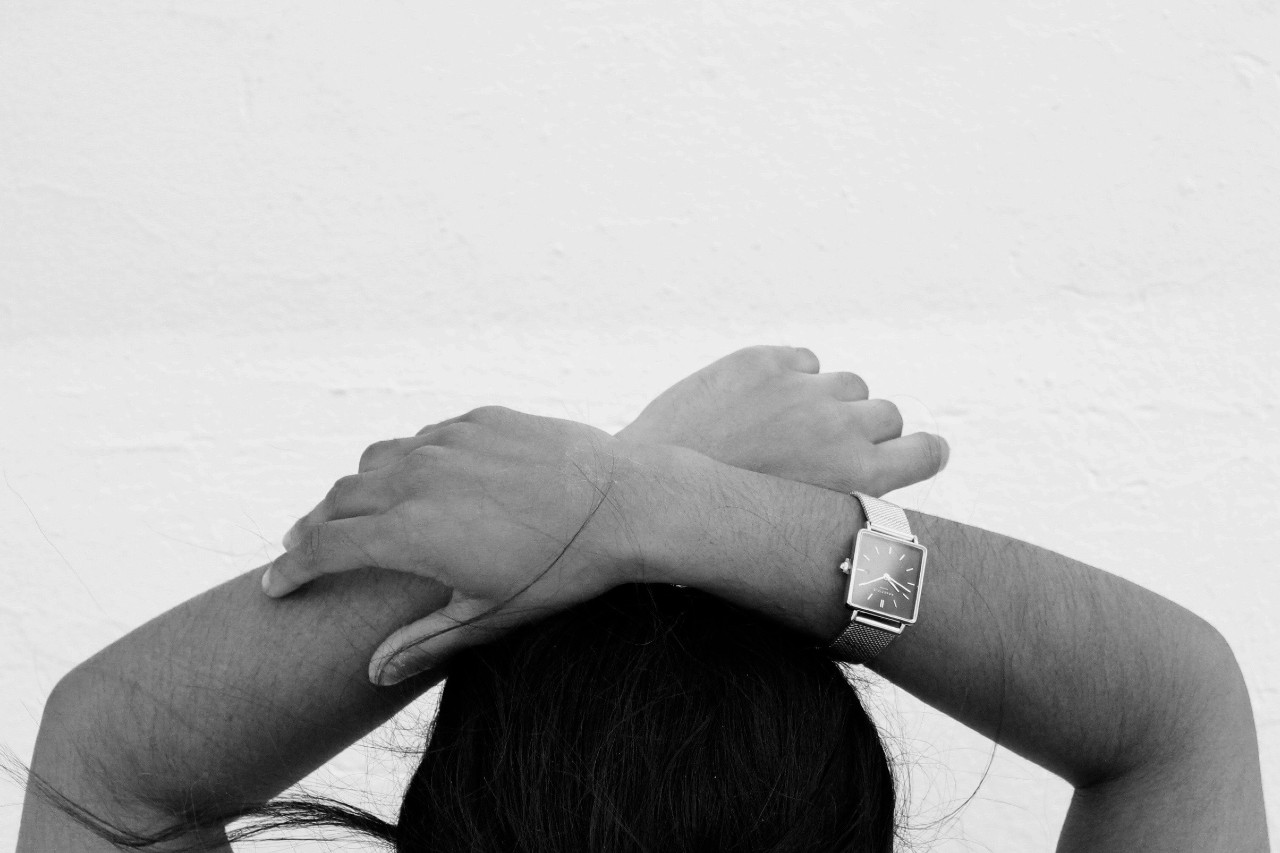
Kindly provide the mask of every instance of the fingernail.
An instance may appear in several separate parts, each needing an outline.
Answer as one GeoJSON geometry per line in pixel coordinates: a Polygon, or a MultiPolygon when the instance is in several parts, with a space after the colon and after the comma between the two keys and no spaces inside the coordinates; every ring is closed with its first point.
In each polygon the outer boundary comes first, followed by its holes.
{"type": "Polygon", "coordinates": [[[270,594],[271,565],[268,565],[267,569],[263,572],[262,579],[262,588],[265,593],[270,594]]]}
{"type": "Polygon", "coordinates": [[[401,681],[404,677],[402,667],[396,663],[390,658],[388,661],[384,662],[381,668],[374,676],[373,681],[380,686],[391,686],[401,681]]]}

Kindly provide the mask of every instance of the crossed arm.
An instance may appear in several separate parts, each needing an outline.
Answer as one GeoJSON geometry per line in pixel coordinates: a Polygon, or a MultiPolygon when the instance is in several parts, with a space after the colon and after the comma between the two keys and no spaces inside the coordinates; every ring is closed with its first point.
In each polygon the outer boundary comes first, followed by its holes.
{"type": "MultiPolygon", "coordinates": [[[[909,513],[913,529],[931,549],[924,618],[871,664],[878,673],[981,733],[1022,754],[1068,780],[1076,789],[1059,850],[1265,850],[1267,845],[1256,741],[1249,699],[1229,647],[1208,623],[1148,590],[1027,543],[920,513],[909,513]]],[[[369,657],[389,634],[456,601],[455,590],[435,578],[361,568],[302,577],[296,564],[275,580],[298,588],[281,599],[265,597],[257,568],[163,614],[84,662],[60,682],[47,705],[32,767],[89,809],[147,832],[195,809],[214,810],[226,802],[270,799],[377,726],[440,679],[438,668],[383,689],[369,684],[369,657]],[[107,772],[104,779],[87,772],[96,762],[107,772]]],[[[671,445],[632,444],[621,455],[639,476],[620,482],[615,495],[635,535],[647,542],[643,565],[620,559],[600,583],[636,580],[685,583],[765,611],[826,643],[845,622],[839,564],[862,522],[856,502],[840,491],[734,467],[671,445]]],[[[112,849],[30,797],[24,808],[19,850],[112,849]]],[[[498,456],[504,428],[525,436],[550,420],[492,411],[469,423],[470,437],[498,456]]]]}

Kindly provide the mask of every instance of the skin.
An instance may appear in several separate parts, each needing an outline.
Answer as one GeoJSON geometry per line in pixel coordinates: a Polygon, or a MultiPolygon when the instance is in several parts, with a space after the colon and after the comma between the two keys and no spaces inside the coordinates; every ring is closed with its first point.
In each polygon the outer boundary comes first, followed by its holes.
{"type": "MultiPolygon", "coordinates": [[[[886,409],[851,393],[848,379],[823,379],[812,352],[764,347],[719,368],[735,381],[689,384],[695,402],[718,389],[730,396],[711,406],[682,408],[674,394],[655,411],[702,413],[668,433],[639,419],[644,444],[577,424],[490,407],[366,451],[359,474],[345,479],[299,524],[286,553],[272,564],[265,596],[255,569],[159,616],[83,663],[61,681],[46,707],[32,768],[100,814],[147,829],[165,824],[186,807],[213,808],[231,797],[265,802],[381,723],[438,680],[435,667],[457,649],[628,580],[693,585],[765,612],[828,643],[847,620],[839,565],[863,519],[855,500],[828,487],[734,467],[705,455],[720,450],[713,440],[698,452],[675,446],[684,434],[742,444],[743,388],[774,381],[815,390],[792,406],[813,408],[813,438],[840,477],[865,477],[867,489],[891,487],[894,477],[930,477],[945,458],[945,446],[929,438],[899,437],[901,425],[868,418],[846,448],[825,418],[886,409]],[[387,689],[369,684],[390,651],[425,638],[395,662],[405,680],[387,689]],[[696,419],[735,409],[734,429],[720,432],[696,419]],[[437,634],[510,599],[500,616],[437,634]],[[908,438],[934,453],[895,453],[908,438]],[[902,471],[904,457],[921,469],[902,471]]],[[[931,551],[922,619],[875,660],[870,668],[982,733],[998,741],[1061,776],[1076,788],[1058,850],[1267,850],[1256,739],[1249,699],[1230,648],[1211,625],[1150,591],[1033,545],[924,514],[908,513],[913,528],[931,551]]],[[[25,805],[18,850],[112,850],[29,796],[25,805]]],[[[790,446],[808,447],[810,435],[792,433],[790,446]]]]}
{"type": "MultiPolygon", "coordinates": [[[[535,580],[531,570],[552,563],[609,482],[628,485],[645,476],[665,477],[664,470],[642,471],[643,458],[624,451],[602,431],[569,421],[524,416],[501,407],[488,407],[422,429],[415,438],[373,444],[361,458],[360,474],[339,480],[323,501],[284,536],[287,552],[264,577],[264,590],[283,596],[316,575],[354,563],[398,569],[435,578],[455,591],[447,607],[387,638],[371,661],[370,678],[386,685],[425,670],[468,643],[488,640],[515,626],[598,595],[631,577],[645,555],[615,535],[608,522],[592,524],[547,577],[535,580]],[[393,553],[404,531],[438,529],[449,524],[456,534],[417,539],[413,547],[393,553]],[[468,549],[467,556],[430,551],[427,542],[446,548],[455,541],[468,549]],[[408,646],[412,654],[383,674],[388,659],[408,646]],[[531,525],[548,535],[534,542],[524,535],[531,525]],[[559,459],[559,467],[523,464],[529,460],[559,459]],[[493,568],[479,575],[469,568],[480,563],[493,568]],[[425,638],[448,628],[449,634],[428,643],[425,638]],[[481,625],[458,626],[488,614],[481,625]],[[497,613],[527,583],[532,585],[497,613]]],[[[803,347],[747,347],[713,363],[660,394],[618,437],[638,451],[644,445],[681,446],[730,465],[844,492],[857,490],[876,496],[931,477],[944,467],[950,451],[942,438],[925,432],[902,437],[902,419],[892,402],[868,399],[867,384],[853,372],[820,373],[818,356],[803,347]]],[[[599,504],[604,514],[617,516],[618,495],[599,504]]]]}

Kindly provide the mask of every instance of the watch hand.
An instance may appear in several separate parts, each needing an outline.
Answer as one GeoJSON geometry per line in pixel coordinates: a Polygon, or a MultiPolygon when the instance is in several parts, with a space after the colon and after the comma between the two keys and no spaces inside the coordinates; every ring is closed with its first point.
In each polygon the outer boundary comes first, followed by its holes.
{"type": "Polygon", "coordinates": [[[892,583],[892,579],[886,573],[876,578],[857,584],[858,586],[865,585],[878,582],[881,580],[890,580],[892,583]]]}
{"type": "Polygon", "coordinates": [[[909,596],[910,592],[909,588],[899,582],[896,581],[892,578],[886,575],[885,578],[892,584],[900,588],[903,592],[909,596]]]}

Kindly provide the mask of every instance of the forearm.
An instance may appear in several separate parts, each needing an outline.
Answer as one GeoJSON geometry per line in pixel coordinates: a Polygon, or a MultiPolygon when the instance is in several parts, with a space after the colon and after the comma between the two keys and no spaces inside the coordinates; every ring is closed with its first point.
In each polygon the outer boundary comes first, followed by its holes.
{"type": "MultiPolygon", "coordinates": [[[[919,513],[908,513],[913,529],[930,551],[920,616],[870,667],[928,703],[1084,789],[1181,755],[1188,743],[1208,745],[1207,731],[1222,730],[1218,745],[1240,753],[1245,775],[1258,772],[1251,725],[1231,651],[1213,627],[1180,606],[1125,580],[1018,540],[919,513]]],[[[843,601],[846,578],[837,568],[863,521],[858,503],[848,495],[723,466],[702,457],[685,456],[681,465],[691,473],[658,500],[667,526],[649,578],[694,586],[765,612],[824,643],[833,639],[849,619],[843,601]]]]}
{"type": "Polygon", "coordinates": [[[112,779],[85,779],[83,764],[69,760],[64,749],[60,761],[34,770],[52,774],[51,783],[94,800],[103,782],[114,792],[150,797],[175,815],[190,808],[209,811],[233,802],[265,802],[391,717],[436,680],[427,674],[388,689],[371,686],[367,673],[371,652],[394,629],[443,605],[449,590],[429,580],[399,573],[364,570],[320,578],[288,599],[274,600],[262,595],[259,568],[218,586],[151,620],[76,667],[59,685],[42,722],[41,741],[57,741],[72,735],[85,759],[108,769],[112,779]]]}
{"type": "Polygon", "coordinates": [[[1059,841],[1059,851],[1264,851],[1268,849],[1258,745],[1247,687],[1231,650],[1219,632],[1197,615],[1149,590],[1059,554],[991,531],[908,511],[912,529],[930,549],[924,618],[870,664],[870,668],[924,701],[1069,781],[1077,789],[1059,841]]]}

